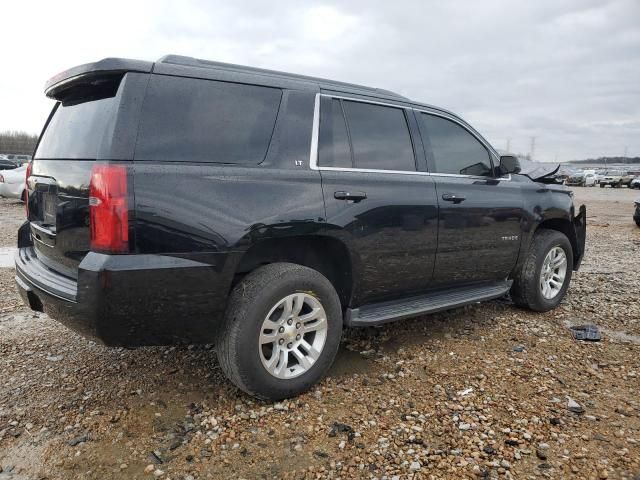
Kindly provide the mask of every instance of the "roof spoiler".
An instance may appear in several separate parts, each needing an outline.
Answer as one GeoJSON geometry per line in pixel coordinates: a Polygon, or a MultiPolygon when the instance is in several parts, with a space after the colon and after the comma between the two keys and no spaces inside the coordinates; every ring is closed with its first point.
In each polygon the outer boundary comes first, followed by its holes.
{"type": "Polygon", "coordinates": [[[114,73],[137,72],[150,73],[153,68],[153,62],[116,58],[106,58],[96,62],[80,65],[62,72],[49,79],[45,84],[45,93],[47,97],[55,98],[56,93],[64,89],[66,85],[86,76],[91,76],[95,74],[114,73]]]}

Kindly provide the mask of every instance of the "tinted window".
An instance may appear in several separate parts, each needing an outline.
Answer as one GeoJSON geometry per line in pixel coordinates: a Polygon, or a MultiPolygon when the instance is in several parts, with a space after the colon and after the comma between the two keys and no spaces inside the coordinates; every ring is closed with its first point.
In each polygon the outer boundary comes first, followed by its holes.
{"type": "Polygon", "coordinates": [[[111,135],[113,118],[117,101],[115,96],[120,82],[120,77],[111,81],[102,82],[98,85],[79,85],[70,89],[56,106],[52,117],[41,138],[34,156],[41,159],[96,159],[100,145],[105,135],[111,135]]]}
{"type": "Polygon", "coordinates": [[[144,102],[135,159],[146,160],[204,162],[239,164],[258,164],[264,160],[271,139],[281,98],[281,90],[272,88],[195,79],[153,75],[144,102]]]}
{"type": "Polygon", "coordinates": [[[358,102],[342,101],[344,108],[352,143],[354,163],[357,168],[411,171],[415,169],[415,159],[407,123],[402,109],[358,102]]]}
{"type": "Polygon", "coordinates": [[[439,173],[486,176],[491,174],[491,163],[488,151],[472,134],[458,124],[444,118],[432,115],[421,114],[426,127],[435,165],[434,172],[439,173]]]}
{"type": "Polygon", "coordinates": [[[319,166],[340,167],[352,167],[351,153],[345,120],[343,114],[340,100],[323,97],[321,105],[318,162],[319,166]]]}

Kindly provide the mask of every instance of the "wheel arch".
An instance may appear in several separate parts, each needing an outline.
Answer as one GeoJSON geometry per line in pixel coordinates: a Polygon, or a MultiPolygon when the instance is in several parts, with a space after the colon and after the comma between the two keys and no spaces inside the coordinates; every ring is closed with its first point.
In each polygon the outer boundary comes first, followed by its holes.
{"type": "Polygon", "coordinates": [[[546,219],[539,223],[533,232],[534,234],[541,229],[554,230],[564,234],[568,238],[572,248],[573,264],[579,266],[581,254],[574,224],[568,218],[549,218],[551,219],[546,219]]]}
{"type": "Polygon", "coordinates": [[[249,273],[263,265],[279,262],[288,262],[303,265],[318,271],[326,277],[331,282],[339,296],[343,309],[349,305],[353,291],[353,273],[351,256],[347,247],[343,242],[333,237],[317,235],[300,236],[277,238],[271,238],[258,241],[251,245],[244,253],[237,265],[231,289],[249,273]]]}

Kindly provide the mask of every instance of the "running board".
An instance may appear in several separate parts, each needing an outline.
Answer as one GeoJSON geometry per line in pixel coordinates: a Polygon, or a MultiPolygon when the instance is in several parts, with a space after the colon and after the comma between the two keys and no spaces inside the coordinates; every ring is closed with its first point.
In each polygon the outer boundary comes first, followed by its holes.
{"type": "Polygon", "coordinates": [[[354,309],[347,309],[344,322],[346,326],[371,326],[411,317],[427,314],[501,297],[508,292],[512,284],[512,280],[507,281],[445,290],[399,300],[370,304],[354,309]]]}

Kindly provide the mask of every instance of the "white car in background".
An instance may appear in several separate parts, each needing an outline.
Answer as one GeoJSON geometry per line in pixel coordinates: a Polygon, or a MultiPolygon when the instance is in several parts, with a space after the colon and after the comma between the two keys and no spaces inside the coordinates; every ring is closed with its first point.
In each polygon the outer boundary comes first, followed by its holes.
{"type": "Polygon", "coordinates": [[[0,197],[13,198],[19,199],[23,201],[25,200],[25,179],[27,166],[23,165],[14,169],[0,171],[0,197]]]}

